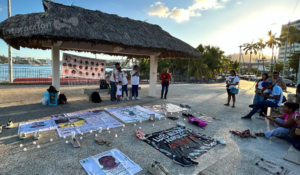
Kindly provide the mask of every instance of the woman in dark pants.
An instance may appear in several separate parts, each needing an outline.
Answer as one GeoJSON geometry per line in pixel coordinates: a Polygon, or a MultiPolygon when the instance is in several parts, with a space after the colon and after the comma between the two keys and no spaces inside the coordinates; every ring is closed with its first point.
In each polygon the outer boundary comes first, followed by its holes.
{"type": "Polygon", "coordinates": [[[161,99],[163,99],[163,96],[166,100],[167,98],[168,90],[171,79],[172,79],[170,74],[168,73],[169,69],[166,68],[164,72],[160,75],[161,84],[162,84],[161,99]],[[165,94],[164,92],[165,90],[165,94]]]}

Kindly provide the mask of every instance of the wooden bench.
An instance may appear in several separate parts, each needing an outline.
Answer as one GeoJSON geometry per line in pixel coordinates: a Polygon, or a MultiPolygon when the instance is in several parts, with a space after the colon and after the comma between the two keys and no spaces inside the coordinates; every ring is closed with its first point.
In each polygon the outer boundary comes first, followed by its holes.
{"type": "MultiPolygon", "coordinates": [[[[83,92],[83,94],[87,94],[89,97],[89,101],[92,101],[91,97],[93,92],[101,93],[105,93],[110,94],[111,89],[100,89],[96,90],[92,89],[84,89],[83,92]]],[[[132,95],[132,87],[128,87],[127,90],[128,88],[128,94],[131,99],[132,95]]],[[[139,87],[138,90],[141,90],[141,87],[139,87]]]]}

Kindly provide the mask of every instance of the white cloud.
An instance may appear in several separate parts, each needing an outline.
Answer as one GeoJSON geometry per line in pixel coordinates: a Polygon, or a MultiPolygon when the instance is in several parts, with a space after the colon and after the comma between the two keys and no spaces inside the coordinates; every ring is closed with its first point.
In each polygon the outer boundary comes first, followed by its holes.
{"type": "Polygon", "coordinates": [[[168,17],[170,13],[169,10],[169,8],[167,7],[165,7],[164,3],[160,2],[157,2],[153,5],[151,5],[147,12],[148,12],[149,15],[154,16],[158,16],[164,18],[168,17]]]}
{"type": "Polygon", "coordinates": [[[237,2],[238,5],[243,3],[241,2],[237,2]]]}
{"type": "Polygon", "coordinates": [[[4,8],[0,8],[0,11],[4,10],[2,9],[4,8]]]}
{"type": "Polygon", "coordinates": [[[182,22],[187,21],[192,17],[201,16],[200,12],[199,11],[211,9],[217,9],[222,8],[224,3],[230,1],[228,0],[194,0],[193,4],[187,8],[188,9],[174,7],[171,12],[168,7],[166,7],[164,3],[160,2],[156,2],[155,4],[151,5],[149,9],[147,11],[148,14],[152,16],[156,16],[160,17],[165,18],[169,17],[175,20],[179,23],[182,22]]]}

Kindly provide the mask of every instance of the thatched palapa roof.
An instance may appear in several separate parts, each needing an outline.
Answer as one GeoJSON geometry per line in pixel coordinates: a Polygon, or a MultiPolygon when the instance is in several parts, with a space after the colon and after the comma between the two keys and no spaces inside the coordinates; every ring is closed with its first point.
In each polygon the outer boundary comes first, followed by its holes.
{"type": "MultiPolygon", "coordinates": [[[[129,49],[149,51],[155,53],[160,53],[158,58],[199,58],[203,54],[188,44],[172,36],[157,25],[150,24],[146,22],[134,20],[98,11],[94,11],[75,6],[68,6],[52,2],[47,0],[42,0],[45,12],[39,13],[34,13],[23,15],[16,15],[7,19],[0,23],[0,37],[9,45],[16,49],[22,47],[47,50],[51,48],[44,45],[45,42],[55,43],[59,41],[73,43],[84,43],[92,45],[106,45],[119,47],[129,49]]],[[[138,55],[122,53],[123,52],[109,53],[104,54],[143,57],[149,57],[149,55],[138,55]]],[[[62,46],[61,50],[67,50],[84,51],[74,48],[63,48],[62,46]]],[[[104,53],[96,50],[89,52],[96,53],[104,53]]]]}

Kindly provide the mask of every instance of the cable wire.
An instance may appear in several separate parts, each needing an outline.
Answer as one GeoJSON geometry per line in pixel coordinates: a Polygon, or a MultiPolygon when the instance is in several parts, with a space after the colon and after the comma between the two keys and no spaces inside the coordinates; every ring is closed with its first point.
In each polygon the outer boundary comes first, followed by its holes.
{"type": "Polygon", "coordinates": [[[294,9],[293,14],[294,16],[294,14],[299,2],[299,0],[298,0],[294,9]]]}

